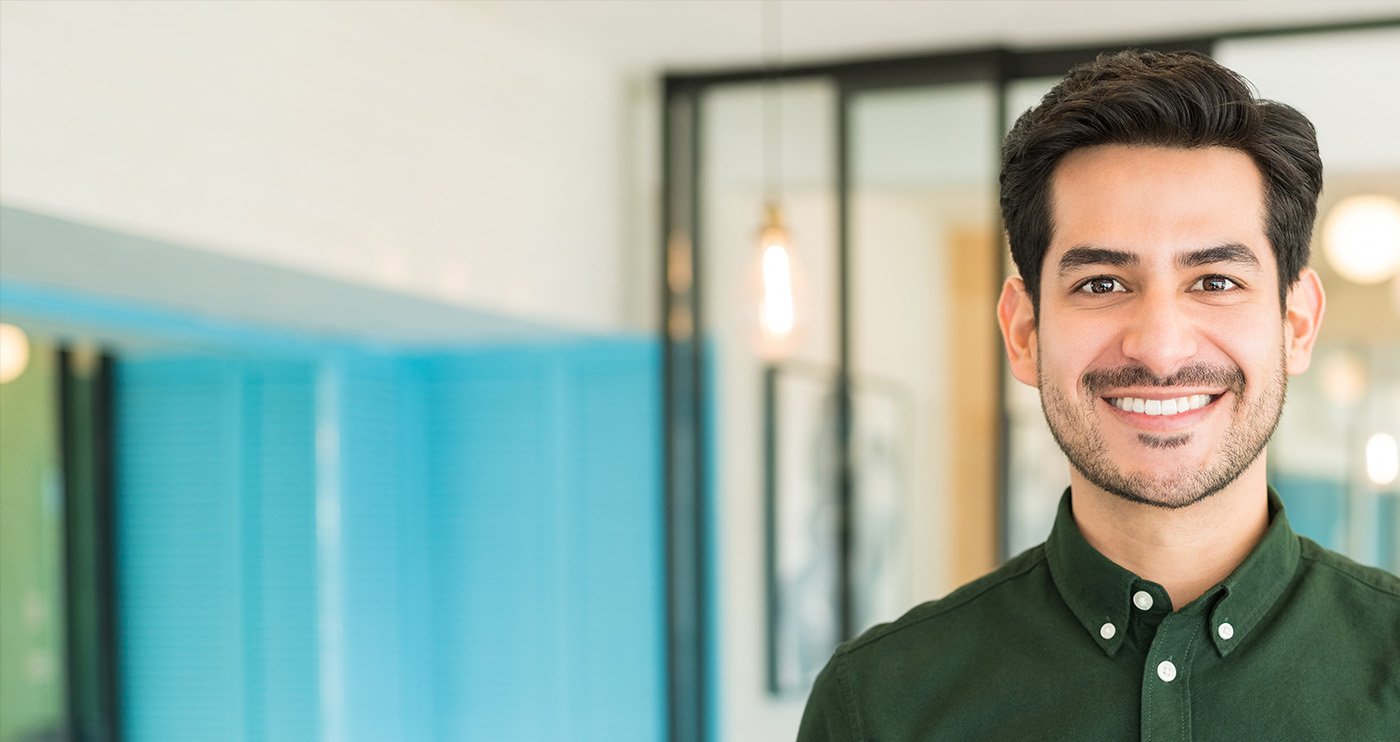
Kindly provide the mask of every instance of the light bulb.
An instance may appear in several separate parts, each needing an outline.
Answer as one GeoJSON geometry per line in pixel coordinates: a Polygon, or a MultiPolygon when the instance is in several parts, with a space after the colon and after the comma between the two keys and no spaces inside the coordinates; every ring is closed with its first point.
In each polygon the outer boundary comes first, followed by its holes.
{"type": "Polygon", "coordinates": [[[792,280],[791,258],[786,244],[773,240],[762,248],[763,300],[761,306],[761,326],[763,333],[776,339],[784,339],[791,335],[794,329],[794,306],[792,280]]]}
{"type": "Polygon", "coordinates": [[[29,344],[27,336],[20,328],[7,324],[0,324],[0,383],[8,383],[21,375],[27,366],[29,358],[29,344]]]}
{"type": "Polygon", "coordinates": [[[755,293],[755,303],[758,353],[765,358],[775,360],[788,356],[796,348],[800,328],[802,295],[804,291],[802,272],[792,248],[789,234],[782,221],[780,210],[774,205],[769,205],[765,222],[759,233],[757,264],[752,272],[756,275],[751,279],[755,293]]]}
{"type": "Polygon", "coordinates": [[[1376,433],[1367,441],[1365,449],[1365,464],[1368,477],[1374,485],[1383,486],[1393,483],[1400,475],[1400,447],[1394,437],[1386,433],[1376,433]]]}
{"type": "Polygon", "coordinates": [[[1329,263],[1338,274],[1350,281],[1360,284],[1376,284],[1400,272],[1400,200],[1385,195],[1361,195],[1346,198],[1334,206],[1326,218],[1322,231],[1323,246],[1329,263]]]}

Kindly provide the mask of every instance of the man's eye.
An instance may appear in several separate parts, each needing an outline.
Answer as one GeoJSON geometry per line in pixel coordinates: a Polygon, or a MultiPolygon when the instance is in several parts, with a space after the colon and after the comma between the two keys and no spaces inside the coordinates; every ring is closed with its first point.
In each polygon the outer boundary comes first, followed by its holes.
{"type": "Polygon", "coordinates": [[[1106,277],[1096,277],[1081,283],[1077,290],[1081,292],[1093,294],[1104,294],[1118,292],[1125,292],[1126,290],[1117,279],[1106,277]]]}
{"type": "Polygon", "coordinates": [[[1231,279],[1221,276],[1208,276],[1200,278],[1192,287],[1192,291],[1219,292],[1229,291],[1238,287],[1237,283],[1231,279]]]}

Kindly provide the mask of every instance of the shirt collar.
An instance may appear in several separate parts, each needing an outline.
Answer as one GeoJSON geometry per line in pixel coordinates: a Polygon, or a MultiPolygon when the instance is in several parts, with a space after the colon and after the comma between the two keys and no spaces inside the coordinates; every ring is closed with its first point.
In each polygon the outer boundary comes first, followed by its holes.
{"type": "MultiPolygon", "coordinates": [[[[1087,542],[1073,519],[1070,492],[1067,488],[1061,499],[1052,532],[1045,545],[1047,561],[1055,587],[1091,638],[1110,656],[1115,655],[1125,639],[1135,593],[1144,592],[1151,596],[1157,611],[1170,605],[1165,590],[1160,585],[1143,579],[1108,559],[1087,542]]],[[[1204,602],[1210,640],[1223,657],[1245,641],[1269,608],[1273,606],[1295,574],[1300,552],[1299,541],[1288,522],[1276,492],[1270,486],[1268,493],[1269,528],[1253,551],[1228,577],[1202,595],[1193,606],[1204,602]]]]}

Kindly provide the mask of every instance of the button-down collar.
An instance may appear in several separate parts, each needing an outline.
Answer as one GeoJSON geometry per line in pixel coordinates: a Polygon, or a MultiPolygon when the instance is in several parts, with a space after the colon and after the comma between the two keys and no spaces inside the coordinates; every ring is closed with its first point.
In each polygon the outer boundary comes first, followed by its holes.
{"type": "Polygon", "coordinates": [[[1227,655],[1247,639],[1250,633],[1264,615],[1277,601],[1295,574],[1300,554],[1299,540],[1289,525],[1277,493],[1270,487],[1268,494],[1270,525],[1260,542],[1242,564],[1220,583],[1223,594],[1210,611],[1209,635],[1221,656],[1227,655]]]}
{"type": "MultiPolygon", "coordinates": [[[[1129,632],[1125,631],[1133,611],[1149,610],[1155,612],[1171,610],[1171,601],[1161,585],[1142,579],[1108,559],[1087,542],[1072,516],[1070,490],[1066,490],[1062,497],[1053,529],[1046,543],[1046,557],[1055,586],[1088,635],[1111,657],[1116,654],[1129,632]],[[1133,599],[1139,591],[1151,598],[1151,605],[1145,598],[1133,599]],[[1113,631],[1103,629],[1112,624],[1113,631]]],[[[1300,550],[1298,539],[1290,527],[1277,494],[1270,488],[1268,492],[1269,527],[1260,542],[1235,571],[1187,607],[1206,608],[1209,638],[1222,657],[1247,640],[1250,632],[1283,592],[1297,568],[1300,550]]]]}

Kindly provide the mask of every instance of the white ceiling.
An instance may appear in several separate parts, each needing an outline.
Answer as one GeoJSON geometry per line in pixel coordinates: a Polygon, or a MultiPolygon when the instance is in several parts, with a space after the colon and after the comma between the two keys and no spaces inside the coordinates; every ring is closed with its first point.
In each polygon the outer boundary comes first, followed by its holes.
{"type": "Polygon", "coordinates": [[[781,39],[780,52],[784,62],[824,60],[995,45],[1018,47],[1136,40],[1282,26],[1400,18],[1400,0],[1084,0],[475,0],[459,5],[463,12],[505,24],[524,34],[611,61],[636,72],[760,65],[764,59],[761,26],[765,3],[776,3],[781,39]]]}

